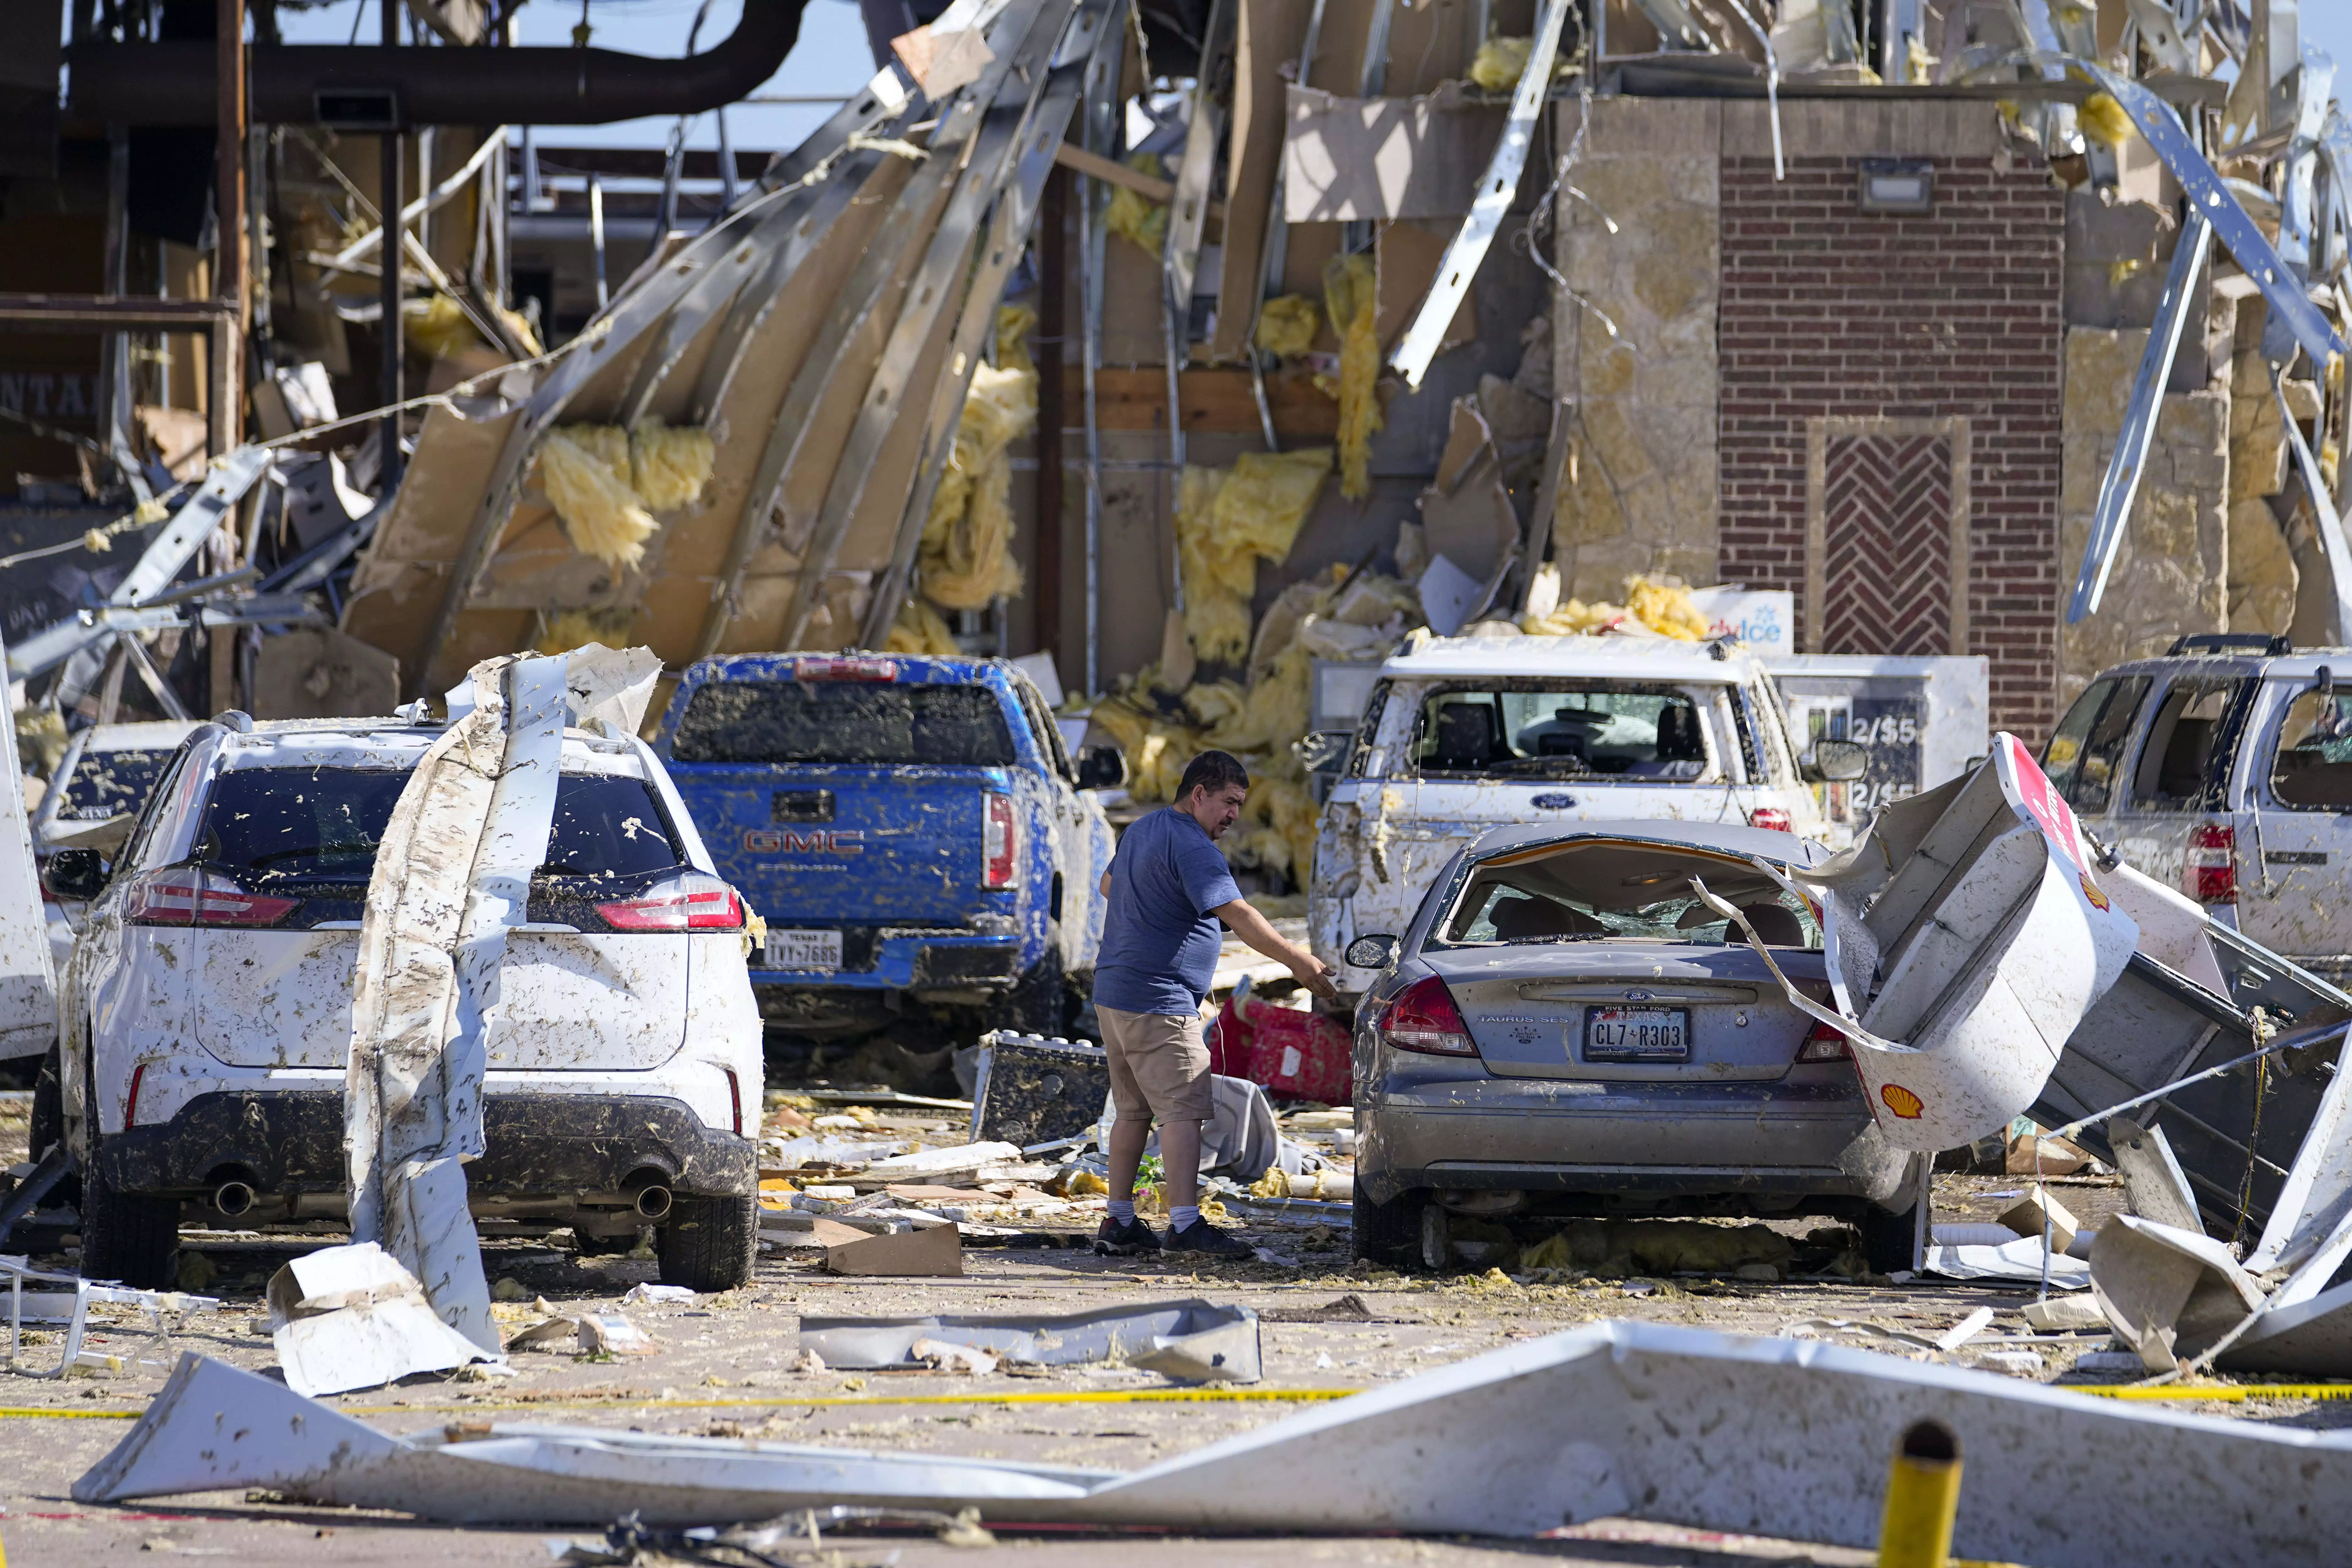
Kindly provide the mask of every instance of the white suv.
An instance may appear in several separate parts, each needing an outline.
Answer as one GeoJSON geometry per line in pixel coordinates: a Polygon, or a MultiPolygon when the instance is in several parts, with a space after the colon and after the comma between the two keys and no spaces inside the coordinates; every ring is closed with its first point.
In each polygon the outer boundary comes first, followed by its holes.
{"type": "MultiPolygon", "coordinates": [[[[182,1218],[247,1224],[345,1216],[344,1087],[361,917],[379,841],[403,786],[442,725],[391,720],[253,721],[229,713],[197,730],[178,751],[109,874],[93,849],[59,849],[45,871],[53,894],[92,900],[61,990],[59,1074],[68,1140],[82,1169],[83,1272],[145,1287],[168,1285],[182,1218]]],[[[501,982],[504,1018],[489,1036],[484,1116],[487,1155],[466,1168],[476,1218],[513,1222],[525,1233],[571,1226],[583,1250],[624,1250],[657,1224],[663,1279],[706,1291],[747,1279],[756,1248],[756,1131],[761,1105],[761,1029],[746,972],[741,901],[722,880],[660,763],[641,741],[567,730],[549,858],[532,880],[527,921],[510,934],[501,982]]]]}
{"type": "Polygon", "coordinates": [[[1858,742],[1820,740],[1801,762],[1772,678],[1735,644],[1621,636],[1432,638],[1405,647],[1383,664],[1356,734],[1316,736],[1310,765],[1337,765],[1339,773],[1322,812],[1307,915],[1313,952],[1329,965],[1342,995],[1362,993],[1381,972],[1347,964],[1343,954],[1357,934],[1406,931],[1432,880],[1456,852],[1496,826],[1600,819],[1726,823],[1820,837],[1824,827],[1809,782],[1859,778],[1868,755],[1858,742]]]}

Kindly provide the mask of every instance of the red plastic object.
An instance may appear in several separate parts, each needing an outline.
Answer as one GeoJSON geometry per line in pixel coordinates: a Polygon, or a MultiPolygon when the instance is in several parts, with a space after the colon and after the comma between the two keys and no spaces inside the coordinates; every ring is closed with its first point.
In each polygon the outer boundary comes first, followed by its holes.
{"type": "Polygon", "coordinates": [[[1318,1100],[1338,1107],[1352,1102],[1351,1038],[1347,1026],[1339,1018],[1258,1001],[1244,994],[1224,1002],[1208,1039],[1213,1072],[1255,1080],[1278,1096],[1318,1100]]]}

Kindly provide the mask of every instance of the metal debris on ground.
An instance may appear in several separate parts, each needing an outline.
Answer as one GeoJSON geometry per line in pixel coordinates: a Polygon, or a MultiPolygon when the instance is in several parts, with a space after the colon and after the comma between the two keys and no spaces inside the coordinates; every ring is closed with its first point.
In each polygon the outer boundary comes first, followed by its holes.
{"type": "Polygon", "coordinates": [[[914,1364],[926,1360],[919,1346],[968,1345],[1006,1362],[1051,1366],[1122,1362],[1186,1381],[1259,1382],[1263,1374],[1256,1313],[1249,1308],[1190,1300],[1064,1316],[983,1316],[934,1315],[917,1318],[862,1319],[803,1317],[799,1344],[832,1368],[852,1370],[914,1364]]]}

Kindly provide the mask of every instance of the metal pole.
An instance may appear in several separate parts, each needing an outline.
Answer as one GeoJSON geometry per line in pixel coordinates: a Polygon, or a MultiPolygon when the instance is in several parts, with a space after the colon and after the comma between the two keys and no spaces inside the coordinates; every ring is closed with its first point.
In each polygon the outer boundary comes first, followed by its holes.
{"type": "Polygon", "coordinates": [[[609,303],[605,229],[604,211],[604,196],[600,174],[591,174],[588,177],[587,194],[597,309],[601,314],[609,303]]]}
{"type": "MultiPolygon", "coordinates": [[[[380,134],[380,221],[383,226],[383,242],[381,247],[380,401],[388,411],[394,409],[404,398],[404,324],[402,319],[404,159],[403,136],[397,128],[388,128],[380,134]]],[[[404,464],[400,440],[400,416],[387,411],[380,427],[379,495],[389,497],[399,481],[404,464]]],[[[381,12],[381,46],[388,51],[399,48],[399,9],[394,0],[378,0],[381,12]]]]}
{"type": "Polygon", "coordinates": [[[1066,419],[1062,346],[1066,320],[1068,173],[1057,167],[1048,173],[1042,197],[1036,234],[1040,278],[1039,308],[1041,325],[1034,356],[1039,376],[1039,421],[1036,444],[1037,465],[1035,607],[1037,645],[1060,665],[1063,507],[1062,434],[1066,419]]]}
{"type": "Polygon", "coordinates": [[[720,215],[734,209],[738,195],[738,174],[725,111],[722,108],[713,111],[717,126],[721,199],[720,215]]]}
{"type": "MultiPolygon", "coordinates": [[[[146,499],[147,489],[131,439],[135,398],[131,372],[131,333],[119,329],[104,336],[101,436],[114,461],[139,499],[146,499]]],[[[127,294],[127,216],[128,134],[121,126],[109,126],[110,163],[104,246],[105,291],[120,299],[127,294]]]]}
{"type": "Polygon", "coordinates": [[[245,0],[216,0],[216,172],[215,198],[215,293],[236,311],[236,331],[215,335],[225,351],[214,370],[214,396],[219,405],[211,411],[216,458],[242,440],[243,342],[250,320],[250,290],[247,284],[247,89],[244,35],[246,23],[245,0]]]}
{"type": "MultiPolygon", "coordinates": [[[[1109,195],[1103,183],[1088,177],[1080,182],[1080,247],[1084,269],[1082,315],[1082,390],[1086,455],[1086,689],[1090,699],[1101,693],[1100,587],[1102,489],[1102,458],[1097,394],[1104,305],[1105,230],[1103,208],[1109,195]]],[[[1087,151],[1108,155],[1111,145],[1114,110],[1110,77],[1121,61],[1115,54],[1107,59],[1099,57],[1089,68],[1082,142],[1087,151]]]]}

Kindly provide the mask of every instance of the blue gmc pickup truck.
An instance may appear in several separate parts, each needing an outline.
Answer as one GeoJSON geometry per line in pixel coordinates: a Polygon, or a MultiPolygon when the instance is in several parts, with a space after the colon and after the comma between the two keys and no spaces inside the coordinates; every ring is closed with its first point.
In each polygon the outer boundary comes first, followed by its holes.
{"type": "Polygon", "coordinates": [[[753,954],[751,979],[769,1025],[809,1043],[851,1040],[913,1024],[935,1039],[942,1027],[961,1044],[987,1027],[1066,1035],[1092,974],[1103,921],[1097,886],[1113,851],[1113,832],[1091,790],[1121,783],[1124,766],[1115,751],[1100,747],[1074,762],[1037,688],[1004,660],[856,653],[719,656],[691,666],[671,700],[655,742],[723,875],[768,922],[765,952],[753,954]]]}

